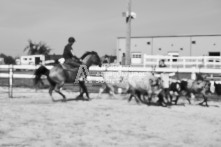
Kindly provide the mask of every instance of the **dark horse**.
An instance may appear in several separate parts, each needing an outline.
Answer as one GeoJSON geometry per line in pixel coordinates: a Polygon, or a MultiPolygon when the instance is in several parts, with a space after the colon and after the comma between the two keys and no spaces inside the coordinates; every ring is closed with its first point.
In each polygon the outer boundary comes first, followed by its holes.
{"type": "Polygon", "coordinates": [[[41,79],[41,77],[42,75],[46,75],[48,80],[50,84],[49,93],[52,99],[53,102],[54,100],[54,98],[52,96],[53,89],[54,90],[62,96],[64,101],[66,100],[66,96],[60,91],[60,88],[63,87],[64,83],[68,82],[69,83],[74,83],[79,82],[79,84],[82,90],[79,96],[77,97],[83,97],[83,95],[85,92],[88,99],[89,100],[90,99],[89,96],[87,89],[85,85],[85,81],[83,80],[84,81],[79,80],[79,76],[82,76],[83,73],[85,78],[87,75],[86,71],[87,69],[87,72],[91,65],[97,65],[101,66],[101,62],[100,58],[96,52],[92,51],[90,52],[86,52],[86,53],[82,55],[81,59],[83,60],[84,66],[80,66],[79,68],[73,68],[69,65],[65,63],[61,65],[62,64],[59,64],[55,65],[52,69],[48,70],[45,66],[40,66],[35,72],[35,77],[34,82],[35,86],[41,79]]]}

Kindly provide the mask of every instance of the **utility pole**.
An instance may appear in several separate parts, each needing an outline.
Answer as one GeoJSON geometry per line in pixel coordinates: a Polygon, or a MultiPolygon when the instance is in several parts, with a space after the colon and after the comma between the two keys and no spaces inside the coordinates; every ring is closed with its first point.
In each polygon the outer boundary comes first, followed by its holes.
{"type": "Polygon", "coordinates": [[[129,0],[128,3],[128,10],[126,18],[127,31],[126,32],[126,52],[125,54],[126,60],[125,64],[128,65],[132,64],[131,63],[131,53],[130,55],[131,48],[131,18],[132,20],[131,11],[131,0],[129,0]]]}
{"type": "Polygon", "coordinates": [[[132,0],[128,0],[128,7],[126,12],[123,12],[123,16],[126,17],[126,39],[125,50],[126,48],[125,57],[125,65],[131,65],[131,53],[130,55],[131,49],[131,23],[132,19],[135,19],[136,17],[136,13],[132,12],[131,9],[131,5],[132,1],[131,3],[132,0]]]}

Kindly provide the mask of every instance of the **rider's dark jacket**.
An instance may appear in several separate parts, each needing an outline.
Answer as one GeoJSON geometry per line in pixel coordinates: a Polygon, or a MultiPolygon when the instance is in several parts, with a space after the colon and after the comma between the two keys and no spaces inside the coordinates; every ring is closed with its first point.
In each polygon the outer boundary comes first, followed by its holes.
{"type": "Polygon", "coordinates": [[[74,57],[74,56],[71,51],[72,49],[72,48],[70,44],[67,44],[64,49],[63,56],[63,57],[65,60],[70,59],[73,57],[74,57]]]}
{"type": "Polygon", "coordinates": [[[71,51],[72,49],[72,48],[71,44],[67,44],[64,49],[63,56],[64,60],[65,58],[65,63],[66,63],[72,66],[73,67],[79,67],[80,66],[82,62],[75,56],[73,55],[71,51]]]}

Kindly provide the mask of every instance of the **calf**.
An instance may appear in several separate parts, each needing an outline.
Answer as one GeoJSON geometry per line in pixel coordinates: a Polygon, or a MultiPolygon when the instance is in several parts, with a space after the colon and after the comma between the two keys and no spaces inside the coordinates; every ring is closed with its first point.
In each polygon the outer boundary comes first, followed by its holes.
{"type": "Polygon", "coordinates": [[[160,105],[165,106],[166,106],[166,104],[163,98],[164,98],[164,96],[162,90],[162,82],[161,78],[154,77],[152,74],[147,74],[143,76],[136,76],[136,79],[134,75],[130,76],[129,77],[129,82],[130,88],[129,92],[131,93],[129,100],[129,101],[134,97],[137,102],[141,102],[146,104],[150,104],[151,101],[153,96],[158,96],[159,98],[158,102],[159,102],[160,105]],[[148,99],[148,100],[145,99],[146,95],[148,99]],[[142,96],[144,97],[141,97],[142,96]]]}
{"type": "MultiPolygon", "coordinates": [[[[210,85],[210,81],[206,80],[189,80],[185,81],[181,81],[180,88],[181,86],[181,90],[179,95],[184,95],[184,97],[185,95],[190,104],[190,101],[191,93],[196,94],[200,94],[202,95],[204,99],[203,102],[202,102],[198,104],[203,105],[205,103],[206,106],[208,106],[207,99],[208,101],[207,95],[212,92],[210,90],[211,83],[210,85]]],[[[179,98],[179,96],[178,96],[176,100],[175,101],[176,105],[179,98]]]]}
{"type": "Polygon", "coordinates": [[[217,95],[221,95],[221,84],[219,84],[215,82],[214,83],[215,88],[215,92],[217,95]]]}

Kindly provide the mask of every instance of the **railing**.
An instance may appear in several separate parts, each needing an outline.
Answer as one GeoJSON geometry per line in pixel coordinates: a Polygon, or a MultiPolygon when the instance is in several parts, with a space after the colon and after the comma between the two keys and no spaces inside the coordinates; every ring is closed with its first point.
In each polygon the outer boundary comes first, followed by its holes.
{"type": "Polygon", "coordinates": [[[150,67],[154,66],[158,67],[159,65],[159,61],[163,59],[165,60],[165,64],[170,68],[193,68],[193,67],[197,68],[214,69],[221,69],[221,56],[217,57],[205,56],[184,56],[178,57],[168,56],[156,55],[158,56],[148,55],[144,55],[143,60],[143,66],[146,67],[150,67]]]}
{"type": "MultiPolygon", "coordinates": [[[[204,58],[206,63],[202,63],[201,58],[195,58],[194,63],[193,61],[189,62],[188,60],[194,60],[192,57],[179,57],[179,58],[163,56],[145,56],[145,59],[147,59],[151,61],[146,61],[144,66],[142,67],[138,67],[116,66],[101,66],[103,67],[93,66],[89,68],[90,72],[99,72],[97,73],[106,72],[157,72],[155,73],[160,72],[170,73],[171,77],[175,73],[177,72],[182,73],[191,73],[193,78],[195,74],[196,73],[202,73],[217,74],[221,74],[221,67],[220,58],[215,58],[216,62],[210,58],[204,58]],[[165,59],[168,66],[165,68],[160,68],[158,67],[158,63],[160,59],[165,59]],[[173,61],[173,59],[176,59],[176,62],[173,61]],[[212,61],[214,62],[209,62],[212,61]]],[[[35,77],[29,73],[30,74],[15,74],[14,72],[17,70],[32,70],[32,71],[38,68],[39,68],[39,66],[31,65],[0,65],[0,71],[4,70],[9,72],[8,73],[4,72],[0,73],[0,78],[5,78],[9,79],[9,97],[12,97],[13,81],[14,78],[18,78],[31,79],[35,77]]],[[[96,74],[94,75],[89,75],[87,80],[90,81],[98,81],[102,82],[104,80],[102,76],[100,74],[96,74]]],[[[50,69],[54,66],[45,66],[49,69],[50,69]]]]}

